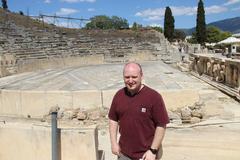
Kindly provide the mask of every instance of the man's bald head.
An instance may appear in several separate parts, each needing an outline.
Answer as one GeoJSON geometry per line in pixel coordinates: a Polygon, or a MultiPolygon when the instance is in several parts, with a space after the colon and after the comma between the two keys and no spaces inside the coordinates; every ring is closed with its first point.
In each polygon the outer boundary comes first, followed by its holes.
{"type": "Polygon", "coordinates": [[[123,70],[123,74],[126,70],[132,69],[131,68],[139,71],[140,75],[142,76],[143,75],[142,68],[140,64],[135,62],[130,62],[126,64],[125,65],[123,70]]]}
{"type": "Polygon", "coordinates": [[[133,95],[136,93],[137,93],[141,90],[142,86],[142,79],[143,75],[141,65],[137,63],[133,62],[129,62],[131,63],[127,63],[124,67],[123,72],[123,77],[125,85],[129,92],[133,95]]]}

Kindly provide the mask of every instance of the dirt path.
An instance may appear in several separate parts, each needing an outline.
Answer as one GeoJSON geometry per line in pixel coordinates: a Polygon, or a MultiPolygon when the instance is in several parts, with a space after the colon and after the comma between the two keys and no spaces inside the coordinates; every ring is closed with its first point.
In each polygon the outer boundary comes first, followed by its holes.
{"type": "MultiPolygon", "coordinates": [[[[190,128],[176,129],[168,128],[166,134],[163,145],[163,155],[162,160],[240,160],[240,123],[232,123],[234,124],[229,124],[209,126],[190,128]]],[[[99,133],[99,147],[105,151],[105,160],[113,160],[117,158],[111,154],[110,146],[109,137],[107,129],[102,129],[99,133]]]]}
{"type": "Polygon", "coordinates": [[[195,128],[175,129],[168,129],[166,135],[164,142],[164,149],[163,160],[222,160],[240,160],[240,123],[235,124],[230,124],[211,126],[199,127],[195,128]]]}

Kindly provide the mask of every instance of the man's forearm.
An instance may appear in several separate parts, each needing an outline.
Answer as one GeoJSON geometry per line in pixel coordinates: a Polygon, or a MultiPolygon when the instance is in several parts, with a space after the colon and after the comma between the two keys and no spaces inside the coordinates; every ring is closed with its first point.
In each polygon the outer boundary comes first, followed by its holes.
{"type": "Polygon", "coordinates": [[[111,120],[109,120],[109,129],[110,137],[111,145],[112,153],[119,156],[120,154],[120,152],[121,150],[117,141],[118,124],[118,122],[111,120]]]}
{"type": "Polygon", "coordinates": [[[109,121],[109,129],[111,144],[113,145],[117,143],[117,138],[118,124],[116,121],[110,120],[109,121]]]}
{"type": "MultiPolygon", "coordinates": [[[[154,138],[151,145],[151,149],[156,149],[156,151],[160,148],[162,141],[164,137],[165,131],[165,126],[163,127],[157,127],[155,131],[154,138]]],[[[150,151],[150,149],[146,151],[143,156],[142,159],[144,160],[148,159],[146,160],[155,160],[157,158],[157,154],[153,152],[153,150],[150,151]]]]}
{"type": "Polygon", "coordinates": [[[158,126],[155,131],[153,142],[152,141],[151,148],[154,149],[159,149],[162,143],[165,133],[165,128],[167,127],[163,126],[165,127],[160,127],[158,126]]]}

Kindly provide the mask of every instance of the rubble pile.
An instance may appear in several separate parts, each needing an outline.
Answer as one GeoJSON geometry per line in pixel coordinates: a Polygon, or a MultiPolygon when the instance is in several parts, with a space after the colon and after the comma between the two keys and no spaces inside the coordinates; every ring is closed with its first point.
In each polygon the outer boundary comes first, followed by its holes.
{"type": "MultiPolygon", "coordinates": [[[[87,126],[96,124],[97,125],[106,125],[108,118],[107,119],[108,109],[106,108],[102,108],[84,109],[77,108],[73,109],[74,108],[63,109],[58,107],[54,107],[58,109],[53,109],[56,111],[57,110],[58,113],[57,114],[58,120],[61,122],[65,122],[69,123],[73,122],[75,124],[83,126],[87,126]]],[[[44,122],[49,120],[50,122],[52,109],[51,109],[49,113],[49,114],[43,116],[42,121],[44,122]]]]}
{"type": "Polygon", "coordinates": [[[178,108],[178,109],[172,111],[168,111],[169,116],[170,120],[171,123],[178,124],[183,124],[190,123],[192,124],[201,122],[203,119],[205,114],[204,107],[203,109],[204,103],[202,102],[196,102],[195,104],[191,106],[187,106],[182,108],[178,108]]]}
{"type": "MultiPolygon", "coordinates": [[[[58,120],[61,122],[73,123],[76,125],[86,126],[93,125],[97,125],[101,127],[107,126],[108,118],[108,113],[109,109],[107,108],[97,108],[91,109],[85,110],[87,109],[74,108],[76,109],[70,108],[66,109],[62,109],[58,107],[53,108],[55,109],[51,109],[47,115],[44,115],[42,120],[43,122],[48,121],[50,121],[51,117],[51,114],[52,110],[57,111],[58,113],[58,120]]],[[[170,122],[171,123],[180,125],[183,124],[193,124],[201,122],[206,114],[204,108],[203,109],[204,103],[202,102],[196,102],[194,105],[176,109],[177,110],[170,110],[168,111],[170,122]]]]}

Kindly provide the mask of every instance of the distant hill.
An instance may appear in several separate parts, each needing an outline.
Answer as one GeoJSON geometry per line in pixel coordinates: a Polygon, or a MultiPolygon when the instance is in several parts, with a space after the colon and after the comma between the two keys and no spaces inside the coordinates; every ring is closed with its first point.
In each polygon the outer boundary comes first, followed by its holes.
{"type": "MultiPolygon", "coordinates": [[[[223,31],[228,31],[232,33],[239,33],[240,31],[240,17],[234,17],[236,18],[231,18],[218,21],[207,24],[207,26],[214,26],[222,30],[223,31]]],[[[195,30],[195,26],[194,28],[188,29],[179,29],[183,31],[188,35],[191,35],[195,30]]]]}

